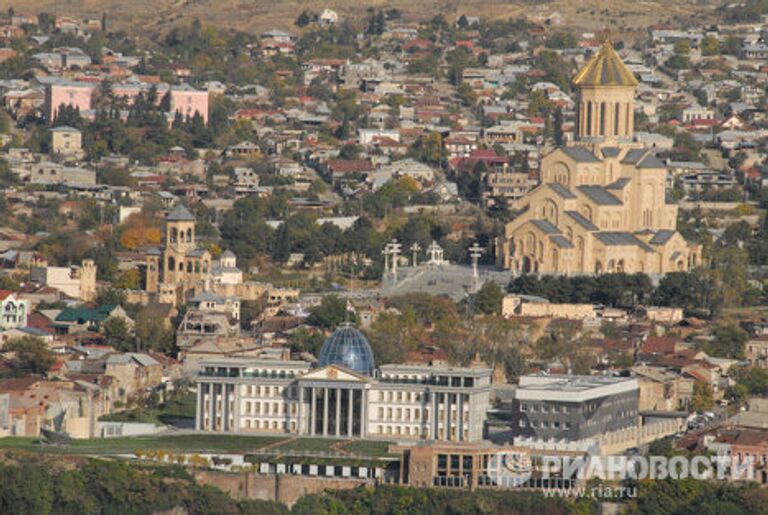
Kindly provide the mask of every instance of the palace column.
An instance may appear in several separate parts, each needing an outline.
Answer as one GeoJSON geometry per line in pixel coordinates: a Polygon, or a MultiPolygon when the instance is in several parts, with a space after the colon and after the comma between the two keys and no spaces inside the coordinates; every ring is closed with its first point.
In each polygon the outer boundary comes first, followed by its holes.
{"type": "Polygon", "coordinates": [[[302,426],[303,418],[302,413],[304,405],[303,398],[304,388],[301,386],[297,386],[298,390],[298,395],[297,418],[297,434],[303,434],[303,430],[302,426]]]}
{"type": "Polygon", "coordinates": [[[309,431],[310,435],[314,436],[315,432],[317,412],[316,405],[316,391],[314,387],[311,387],[311,418],[309,421],[310,426],[309,431]]]}
{"type": "Polygon", "coordinates": [[[336,392],[335,407],[336,413],[334,433],[335,436],[341,436],[341,388],[336,388],[336,392]]]}
{"type": "Polygon", "coordinates": [[[215,431],[215,415],[216,411],[215,407],[216,401],[216,383],[211,383],[209,387],[209,431],[215,431]]]}
{"type": "Polygon", "coordinates": [[[433,406],[431,415],[433,423],[433,427],[431,437],[432,439],[437,440],[438,436],[439,417],[438,404],[437,399],[438,395],[436,392],[432,392],[432,402],[433,406]]]}
{"type": "Polygon", "coordinates": [[[329,407],[328,402],[329,388],[325,387],[323,390],[323,415],[322,432],[323,436],[328,436],[328,415],[329,407]]]}
{"type": "Polygon", "coordinates": [[[444,439],[449,442],[450,438],[450,430],[451,424],[450,419],[451,411],[450,394],[446,392],[443,396],[444,416],[444,439]]]}
{"type": "Polygon", "coordinates": [[[368,417],[367,398],[366,400],[367,393],[367,389],[361,389],[360,392],[361,409],[360,432],[360,437],[367,437],[368,433],[368,417]]]}
{"type": "Polygon", "coordinates": [[[355,391],[353,388],[348,391],[348,403],[347,410],[348,414],[347,423],[347,436],[352,437],[353,435],[354,406],[353,399],[355,391]]]}
{"type": "Polygon", "coordinates": [[[203,388],[203,384],[198,382],[197,389],[197,394],[196,415],[195,426],[196,430],[202,430],[204,421],[204,400],[202,392],[203,388]]]}

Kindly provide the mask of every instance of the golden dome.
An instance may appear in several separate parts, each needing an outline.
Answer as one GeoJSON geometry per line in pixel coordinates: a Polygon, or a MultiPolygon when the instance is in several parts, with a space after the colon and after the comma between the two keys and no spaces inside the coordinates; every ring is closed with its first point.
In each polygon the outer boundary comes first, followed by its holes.
{"type": "Polygon", "coordinates": [[[609,41],[605,41],[600,49],[575,76],[572,81],[574,86],[619,86],[636,87],[638,82],[633,73],[628,69],[614,49],[609,41]]]}

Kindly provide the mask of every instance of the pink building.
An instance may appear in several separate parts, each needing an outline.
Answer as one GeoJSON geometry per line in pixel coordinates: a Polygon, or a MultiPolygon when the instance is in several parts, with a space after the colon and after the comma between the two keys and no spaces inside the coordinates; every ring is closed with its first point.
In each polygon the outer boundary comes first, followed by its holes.
{"type": "Polygon", "coordinates": [[[60,106],[65,105],[76,107],[82,112],[91,109],[92,106],[93,94],[98,85],[88,83],[60,81],[60,82],[48,84],[46,88],[45,103],[45,112],[50,123],[52,123],[60,106]]]}
{"type": "Polygon", "coordinates": [[[172,112],[179,112],[185,117],[192,117],[196,111],[200,113],[205,123],[208,121],[209,95],[207,91],[200,91],[187,87],[182,88],[173,88],[170,93],[171,97],[170,107],[172,112]]]}
{"type": "MultiPolygon", "coordinates": [[[[94,94],[98,87],[96,83],[64,81],[56,81],[46,84],[45,110],[48,120],[52,123],[59,108],[63,104],[79,108],[81,113],[92,109],[94,94]]],[[[209,96],[208,91],[200,91],[188,86],[175,86],[170,89],[170,113],[180,112],[184,117],[188,116],[192,117],[196,111],[200,113],[206,124],[208,120],[209,96]]],[[[147,93],[149,89],[145,84],[114,84],[112,88],[115,97],[126,97],[128,106],[132,104],[141,92],[147,93]]],[[[168,93],[168,84],[159,84],[158,89],[158,104],[168,93]]]]}

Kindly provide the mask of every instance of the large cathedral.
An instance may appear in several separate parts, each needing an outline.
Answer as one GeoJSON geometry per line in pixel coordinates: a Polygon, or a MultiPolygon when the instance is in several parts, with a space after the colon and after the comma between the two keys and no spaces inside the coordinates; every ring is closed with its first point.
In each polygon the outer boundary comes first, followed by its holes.
{"type": "Polygon", "coordinates": [[[517,273],[570,274],[630,273],[641,272],[653,275],[689,270],[700,262],[700,246],[686,241],[676,229],[678,206],[666,192],[667,171],[663,163],[651,152],[632,142],[635,91],[639,82],[607,41],[572,80],[578,92],[578,123],[576,143],[556,149],[543,158],[541,166],[541,184],[523,198],[524,212],[507,225],[497,247],[500,265],[517,273]]]}

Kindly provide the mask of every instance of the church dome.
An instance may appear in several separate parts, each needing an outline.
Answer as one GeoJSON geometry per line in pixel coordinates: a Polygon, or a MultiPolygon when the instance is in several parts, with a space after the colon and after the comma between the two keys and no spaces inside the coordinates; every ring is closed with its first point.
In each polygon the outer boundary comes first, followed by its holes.
{"type": "Polygon", "coordinates": [[[347,324],[340,327],[325,341],[319,355],[318,365],[323,366],[334,364],[343,366],[365,375],[370,375],[374,367],[374,359],[372,350],[369,343],[363,334],[352,326],[347,324]]]}
{"type": "Polygon", "coordinates": [[[638,81],[634,75],[624,63],[614,49],[610,42],[606,41],[599,50],[585,65],[576,75],[573,79],[573,85],[579,87],[612,86],[629,87],[634,88],[638,85],[638,81]]]}

